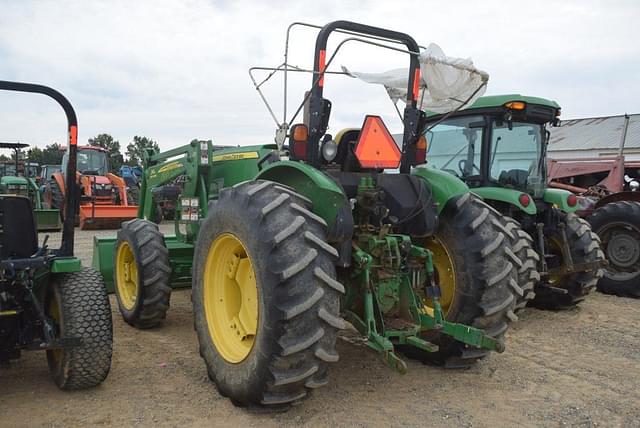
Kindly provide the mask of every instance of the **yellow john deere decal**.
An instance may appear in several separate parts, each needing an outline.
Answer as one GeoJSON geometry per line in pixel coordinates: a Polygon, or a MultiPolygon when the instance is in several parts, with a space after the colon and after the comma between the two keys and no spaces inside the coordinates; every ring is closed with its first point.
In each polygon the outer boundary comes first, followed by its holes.
{"type": "Polygon", "coordinates": [[[154,178],[158,175],[172,170],[181,168],[183,166],[181,162],[177,161],[174,161],[163,166],[158,169],[153,169],[150,174],[150,178],[154,178]]]}
{"type": "Polygon", "coordinates": [[[169,163],[162,167],[156,172],[161,173],[162,173],[173,170],[174,169],[179,168],[182,166],[181,163],[180,163],[176,161],[176,162],[169,163]]]}
{"type": "Polygon", "coordinates": [[[213,156],[213,162],[226,161],[236,160],[251,159],[257,159],[259,156],[258,152],[252,151],[254,152],[243,152],[223,154],[213,156]]]}

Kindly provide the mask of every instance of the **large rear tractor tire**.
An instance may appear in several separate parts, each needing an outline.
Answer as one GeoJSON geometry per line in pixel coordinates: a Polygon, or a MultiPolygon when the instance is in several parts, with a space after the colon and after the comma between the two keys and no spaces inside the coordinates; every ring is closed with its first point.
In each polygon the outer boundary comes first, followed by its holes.
{"type": "Polygon", "coordinates": [[[50,209],[58,209],[60,213],[61,220],[63,220],[64,200],[64,195],[61,189],[56,180],[51,178],[47,183],[47,187],[50,194],[50,209]]]}
{"type": "Polygon", "coordinates": [[[196,330],[200,346],[200,353],[206,364],[209,375],[222,395],[230,398],[234,404],[242,406],[260,405],[283,407],[306,396],[313,389],[327,384],[328,364],[338,360],[335,344],[338,329],[344,328],[344,322],[339,315],[339,299],[345,288],[336,280],[334,261],[338,252],[326,242],[326,223],[310,211],[309,201],[289,188],[267,181],[251,181],[223,190],[218,201],[211,203],[208,215],[201,226],[194,257],[192,297],[196,330]]]}
{"type": "Polygon", "coordinates": [[[516,293],[516,313],[524,308],[535,296],[534,290],[540,279],[538,271],[539,256],[533,246],[533,238],[521,228],[520,223],[511,217],[505,216],[503,219],[505,227],[505,235],[509,238],[512,250],[519,260],[519,264],[516,260],[516,266],[518,271],[517,278],[517,286],[511,287],[516,293]]]}
{"type": "Polygon", "coordinates": [[[610,264],[604,268],[604,273],[597,285],[598,290],[604,293],[628,297],[640,297],[640,203],[631,201],[622,201],[607,204],[595,210],[587,219],[594,231],[602,241],[602,247],[610,264]]]}
{"type": "MultiPolygon", "coordinates": [[[[603,276],[603,270],[600,266],[590,270],[561,275],[552,275],[543,280],[553,287],[566,290],[565,294],[546,287],[541,282],[537,289],[535,298],[531,301],[530,305],[541,309],[567,309],[579,304],[595,288],[598,281],[603,276]]],[[[604,255],[600,246],[600,240],[587,221],[572,213],[566,213],[558,211],[557,216],[566,226],[565,230],[573,263],[578,264],[604,261],[604,255]]],[[[559,233],[546,237],[547,252],[555,256],[547,262],[547,267],[551,269],[563,266],[565,262],[560,249],[562,244],[559,233]]]]}
{"type": "MultiPolygon", "coordinates": [[[[440,226],[435,236],[427,240],[426,247],[433,252],[435,279],[442,289],[441,303],[446,320],[469,325],[482,329],[493,338],[502,339],[509,323],[517,319],[515,314],[517,278],[516,264],[518,260],[511,250],[500,219],[496,217],[492,209],[472,195],[466,194],[449,202],[440,216],[440,226]]],[[[403,347],[402,351],[408,356],[429,363],[452,368],[466,368],[487,355],[488,351],[468,346],[445,335],[435,332],[426,332],[423,338],[439,346],[439,351],[432,353],[413,348],[403,347]]]]}
{"type": "Polygon", "coordinates": [[[168,253],[163,236],[155,223],[142,219],[136,219],[122,223],[122,228],[118,231],[114,254],[114,275],[115,289],[119,308],[124,320],[129,324],[137,328],[143,329],[155,327],[161,324],[165,318],[170,305],[171,289],[169,285],[171,270],[168,253]]]}
{"type": "Polygon", "coordinates": [[[101,274],[90,268],[84,268],[78,272],[63,274],[53,282],[45,307],[46,314],[53,320],[57,328],[59,338],[81,338],[82,344],[76,347],[47,351],[47,360],[51,375],[58,387],[64,390],[82,389],[98,385],[107,377],[111,364],[113,339],[111,310],[105,286],[101,274]]]}

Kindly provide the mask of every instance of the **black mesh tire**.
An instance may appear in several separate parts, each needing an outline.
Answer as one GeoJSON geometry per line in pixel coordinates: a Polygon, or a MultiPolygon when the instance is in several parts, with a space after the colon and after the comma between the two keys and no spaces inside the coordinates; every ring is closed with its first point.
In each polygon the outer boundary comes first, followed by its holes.
{"type": "Polygon", "coordinates": [[[594,231],[602,240],[602,247],[610,264],[604,268],[604,273],[597,285],[598,290],[604,293],[627,297],[640,297],[640,203],[633,201],[620,201],[607,204],[595,210],[587,219],[594,231]]]}
{"type": "MultiPolygon", "coordinates": [[[[516,301],[514,289],[517,285],[517,276],[516,263],[520,261],[511,250],[508,239],[503,231],[504,226],[493,210],[483,202],[470,194],[465,194],[448,202],[440,217],[439,229],[434,237],[450,256],[455,280],[454,296],[445,317],[448,321],[466,324],[482,329],[492,337],[502,340],[510,322],[518,319],[514,313],[516,301]]],[[[466,368],[487,355],[488,351],[468,346],[449,337],[436,332],[428,332],[424,334],[425,339],[440,346],[439,352],[432,353],[413,348],[402,348],[403,352],[410,357],[430,363],[452,368],[466,368]]],[[[436,266],[436,279],[443,287],[443,282],[436,266]]],[[[434,251],[434,247],[427,242],[427,247],[434,251]]]]}
{"type": "MultiPolygon", "coordinates": [[[[530,302],[530,306],[545,309],[564,309],[572,307],[584,300],[588,294],[592,291],[603,274],[603,268],[595,268],[585,271],[572,273],[550,280],[553,287],[565,289],[567,293],[560,293],[545,287],[541,282],[537,289],[535,298],[530,302]]],[[[557,214],[560,221],[566,224],[566,234],[572,259],[574,264],[594,262],[604,260],[604,254],[600,246],[600,240],[587,221],[572,213],[566,213],[558,211],[557,214]]],[[[560,242],[560,238],[556,235],[546,237],[547,243],[547,252],[553,252],[558,258],[561,266],[563,262],[559,250],[553,250],[554,240],[560,242]]],[[[550,269],[554,267],[551,263],[547,264],[550,269]]]]}
{"type": "Polygon", "coordinates": [[[136,328],[145,329],[158,326],[163,322],[170,305],[171,288],[169,284],[171,269],[168,251],[165,245],[163,235],[155,223],[142,219],[135,219],[123,223],[122,228],[118,231],[114,254],[114,279],[116,294],[120,311],[125,321],[136,328]],[[118,253],[122,245],[126,245],[132,251],[137,273],[134,304],[126,304],[127,296],[123,296],[122,288],[119,283],[119,270],[124,268],[118,264],[118,253]]]}
{"type": "Polygon", "coordinates": [[[230,398],[234,404],[244,406],[251,405],[284,406],[303,398],[313,389],[327,384],[328,364],[338,360],[335,344],[337,331],[345,326],[339,315],[339,299],[345,288],[336,280],[334,261],[338,252],[325,242],[327,223],[311,211],[310,201],[287,187],[268,181],[250,181],[222,190],[218,201],[211,203],[208,215],[200,228],[194,256],[192,297],[196,330],[200,346],[200,353],[206,364],[209,375],[222,395],[230,398]],[[210,333],[206,310],[204,273],[208,255],[217,239],[224,234],[231,234],[242,243],[252,264],[257,288],[258,306],[257,326],[253,344],[245,358],[237,363],[229,363],[218,349],[210,333]]]}
{"type": "Polygon", "coordinates": [[[47,359],[51,375],[59,388],[66,390],[81,389],[95,386],[104,381],[110,370],[112,354],[112,318],[110,305],[103,279],[100,273],[91,268],[84,268],[78,272],[56,275],[53,280],[45,308],[48,316],[54,319],[58,329],[59,337],[68,338],[80,338],[83,342],[81,346],[57,350],[47,351],[47,359]]]}
{"type": "Polygon", "coordinates": [[[510,240],[512,252],[517,256],[516,266],[518,271],[517,284],[512,289],[516,294],[516,313],[524,308],[535,296],[534,290],[540,279],[538,271],[539,255],[535,250],[533,244],[533,238],[521,228],[520,223],[508,216],[504,216],[503,220],[505,228],[504,233],[510,240]]]}

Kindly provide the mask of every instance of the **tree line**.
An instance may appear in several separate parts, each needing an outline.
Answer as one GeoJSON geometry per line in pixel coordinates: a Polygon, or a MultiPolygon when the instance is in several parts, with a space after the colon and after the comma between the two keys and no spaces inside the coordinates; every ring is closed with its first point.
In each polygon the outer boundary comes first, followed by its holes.
{"type": "MultiPolygon", "coordinates": [[[[88,139],[88,144],[92,146],[97,146],[103,148],[108,151],[110,168],[111,172],[118,173],[121,166],[126,165],[134,166],[142,164],[144,150],[152,148],[159,151],[159,144],[150,138],[143,136],[134,136],[132,142],[127,145],[124,155],[121,151],[121,143],[108,134],[104,133],[88,139]]],[[[34,162],[40,165],[57,165],[61,164],[64,151],[59,143],[53,143],[48,145],[43,149],[35,147],[29,149],[26,156],[29,162],[34,162]]],[[[10,161],[15,155],[7,156],[1,153],[0,161],[10,161]]]]}

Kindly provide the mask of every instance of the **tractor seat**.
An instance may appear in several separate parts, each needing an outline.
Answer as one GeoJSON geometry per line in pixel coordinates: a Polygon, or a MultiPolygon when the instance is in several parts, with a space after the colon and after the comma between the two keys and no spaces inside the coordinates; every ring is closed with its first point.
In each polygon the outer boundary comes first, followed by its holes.
{"type": "Polygon", "coordinates": [[[499,176],[498,181],[503,184],[507,186],[512,186],[522,188],[527,186],[527,181],[529,176],[529,172],[525,170],[519,169],[513,169],[506,171],[502,171],[499,176]]]}
{"type": "Polygon", "coordinates": [[[29,258],[38,252],[38,241],[35,217],[30,199],[22,196],[10,195],[0,195],[0,259],[5,260],[11,258],[29,258]]]}
{"type": "Polygon", "coordinates": [[[361,128],[346,128],[337,133],[334,139],[338,147],[337,154],[334,160],[334,162],[341,166],[341,170],[344,172],[362,172],[363,170],[354,153],[354,148],[360,134],[361,128]]]}

